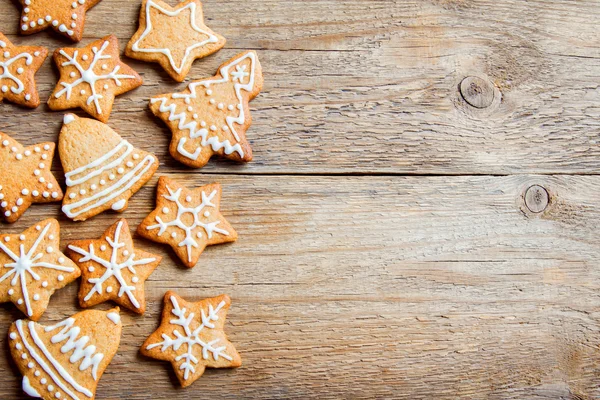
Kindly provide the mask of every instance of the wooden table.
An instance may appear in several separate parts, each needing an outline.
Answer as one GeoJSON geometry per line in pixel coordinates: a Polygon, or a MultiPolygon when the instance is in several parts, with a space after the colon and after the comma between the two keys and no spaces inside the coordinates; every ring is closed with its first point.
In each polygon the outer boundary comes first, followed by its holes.
{"type": "MultiPolygon", "coordinates": [[[[597,1],[337,0],[205,0],[206,24],[229,39],[225,50],[195,63],[191,78],[211,76],[221,62],[246,49],[257,49],[265,74],[265,89],[251,105],[254,123],[248,132],[256,160],[241,166],[215,159],[201,170],[187,169],[169,156],[170,131],[147,110],[152,95],[184,89],[185,84],[176,84],[157,66],[123,58],[145,78],[142,87],[117,99],[109,124],[133,144],[154,152],[162,163],[156,176],[133,198],[124,216],[134,228],[153,208],[157,178],[164,174],[193,187],[216,181],[223,183],[222,210],[241,236],[235,244],[209,247],[194,270],[183,268],[169,248],[135,237],[138,246],[165,257],[146,285],[148,311],[141,317],[123,311],[124,328],[120,349],[99,384],[97,399],[338,398],[475,399],[599,399],[600,395],[600,5],[597,1]],[[171,289],[192,300],[227,293],[234,302],[225,328],[245,360],[238,370],[210,370],[188,390],[179,389],[170,365],[140,356],[138,347],[158,325],[164,292],[171,289]]],[[[31,112],[7,103],[0,105],[0,129],[27,145],[57,138],[63,116],[44,105],[31,112]]],[[[123,48],[136,29],[139,1],[105,0],[89,12],[83,45],[114,32],[123,48]]],[[[34,205],[17,224],[0,226],[1,232],[18,232],[47,216],[61,219],[63,246],[68,240],[97,237],[121,215],[107,212],[85,223],[72,223],[60,214],[60,204],[34,205]]],[[[64,47],[71,44],[48,32],[18,37],[19,2],[0,2],[0,28],[14,43],[64,47]]],[[[1,333],[0,399],[21,399],[21,377],[9,358],[5,334],[1,333]]],[[[55,294],[41,322],[56,321],[76,312],[77,283],[55,294]]],[[[58,78],[49,58],[38,75],[40,93],[45,102],[58,78]]],[[[11,303],[1,305],[0,332],[21,315],[11,303]]],[[[60,162],[54,159],[54,172],[61,174],[60,162]]]]}

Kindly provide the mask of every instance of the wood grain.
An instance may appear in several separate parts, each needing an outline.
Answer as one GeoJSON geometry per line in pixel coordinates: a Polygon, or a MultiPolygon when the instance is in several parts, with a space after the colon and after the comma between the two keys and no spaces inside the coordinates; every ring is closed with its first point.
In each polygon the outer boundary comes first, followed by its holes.
{"type": "MultiPolygon", "coordinates": [[[[222,212],[241,237],[236,243],[208,248],[194,269],[183,268],[169,248],[135,236],[137,246],[165,257],[146,285],[147,313],[140,317],[123,311],[124,329],[120,349],[99,384],[97,399],[293,398],[298,399],[379,398],[432,399],[600,399],[600,175],[600,7],[596,1],[442,0],[417,1],[255,0],[205,0],[206,24],[229,39],[225,49],[194,64],[192,78],[210,77],[221,62],[246,49],[257,49],[264,70],[265,90],[251,104],[254,122],[248,133],[256,160],[246,166],[215,160],[201,170],[185,169],[168,155],[169,132],[146,108],[150,96],[181,89],[156,65],[123,58],[145,78],[143,87],[118,98],[109,124],[135,145],[154,152],[162,163],[158,173],[131,201],[125,216],[133,230],[153,208],[157,177],[164,174],[192,187],[218,180],[223,186],[222,212]],[[192,300],[227,293],[233,301],[225,330],[242,355],[244,366],[235,370],[210,370],[188,390],[179,389],[170,365],[141,357],[138,347],[158,325],[165,290],[173,290],[192,300]],[[494,83],[492,106],[479,110],[467,104],[459,93],[460,82],[471,75],[494,83]],[[535,184],[547,190],[550,202],[543,212],[533,214],[525,204],[525,192],[535,184]]],[[[57,138],[63,116],[43,106],[30,112],[9,104],[0,104],[0,128],[26,145],[57,138]]],[[[83,44],[113,32],[120,38],[122,48],[136,29],[138,1],[104,0],[89,13],[83,44]]],[[[17,232],[50,215],[61,221],[63,248],[69,240],[96,238],[122,214],[105,213],[85,223],[70,223],[55,204],[33,206],[16,225],[0,225],[0,232],[17,232]]],[[[21,399],[20,377],[8,355],[5,332],[12,321],[22,317],[11,304],[0,305],[0,399],[21,399]]],[[[70,44],[47,32],[28,37],[16,36],[19,13],[16,1],[0,1],[0,30],[16,43],[46,45],[52,50],[70,44]]],[[[77,283],[56,293],[41,323],[59,320],[79,310],[76,304],[77,283]]],[[[38,75],[42,100],[50,94],[59,75],[48,60],[38,75]]],[[[54,160],[54,172],[61,176],[60,163],[54,160]]]]}

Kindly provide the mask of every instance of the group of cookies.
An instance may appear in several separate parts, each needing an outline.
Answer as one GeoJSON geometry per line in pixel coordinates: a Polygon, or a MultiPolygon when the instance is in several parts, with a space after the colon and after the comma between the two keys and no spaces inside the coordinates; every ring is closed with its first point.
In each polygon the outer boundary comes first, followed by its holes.
{"type": "MultiPolygon", "coordinates": [[[[23,375],[23,389],[28,395],[50,399],[94,399],[97,383],[119,347],[121,329],[119,306],[108,311],[86,310],[47,328],[35,322],[42,316],[53,293],[81,277],[78,299],[84,309],[110,300],[139,315],[145,312],[144,283],[160,263],[161,257],[135,248],[126,219],[117,220],[100,238],[70,242],[63,253],[60,249],[60,225],[55,219],[47,219],[18,234],[0,234],[0,302],[11,302],[30,319],[15,321],[9,329],[10,352],[23,375]]],[[[79,118],[73,114],[65,114],[57,146],[65,175],[66,193],[62,189],[50,170],[56,144],[45,143],[24,147],[12,137],[0,132],[0,213],[8,223],[16,222],[32,203],[62,202],[62,212],[73,221],[84,221],[107,210],[126,211],[129,199],[155,174],[159,163],[155,156],[132,145],[106,125],[116,96],[142,85],[142,77],[120,60],[118,40],[111,35],[81,48],[60,48],[53,53],[61,77],[47,103],[53,111],[79,107],[96,119],[79,118]]],[[[221,65],[214,77],[191,82],[183,92],[160,95],[150,99],[150,110],[172,130],[171,155],[186,166],[202,168],[214,154],[238,161],[251,161],[253,152],[244,134],[252,122],[248,104],[262,90],[262,72],[256,53],[248,50],[221,65]]],[[[182,385],[187,387],[203,374],[205,367],[240,367],[241,358],[222,330],[230,301],[226,295],[189,303],[172,292],[165,293],[161,326],[141,346],[142,354],[171,362],[182,385]]],[[[221,186],[215,183],[191,190],[170,179],[159,177],[156,208],[136,229],[142,237],[170,245],[186,267],[194,267],[206,245],[236,241],[237,233],[220,213],[221,186]]],[[[184,81],[195,59],[215,53],[225,45],[225,39],[205,26],[200,0],[187,0],[174,7],[159,0],[142,0],[138,30],[125,48],[127,57],[159,63],[176,82],[184,81]]],[[[41,104],[34,77],[49,53],[45,47],[15,46],[0,32],[0,98],[34,109],[41,104]]],[[[74,41],[82,40],[86,11],[102,0],[20,0],[23,7],[19,32],[27,35],[49,28],[74,41]]]]}

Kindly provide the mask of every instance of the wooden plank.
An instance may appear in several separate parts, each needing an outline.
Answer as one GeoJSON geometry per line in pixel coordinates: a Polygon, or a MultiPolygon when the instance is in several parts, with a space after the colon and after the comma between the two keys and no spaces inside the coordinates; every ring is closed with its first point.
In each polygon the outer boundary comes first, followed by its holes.
{"type": "MultiPolygon", "coordinates": [[[[202,172],[248,174],[299,173],[314,174],[345,173],[446,174],[574,173],[597,174],[600,170],[600,90],[600,32],[597,28],[600,12],[597,2],[522,1],[518,0],[488,1],[286,1],[250,0],[246,2],[206,0],[205,11],[209,25],[229,39],[227,47],[219,53],[196,63],[190,76],[199,78],[213,74],[219,64],[243,49],[258,49],[263,65],[266,83],[264,92],[251,104],[255,121],[248,134],[254,148],[255,162],[242,166],[213,160],[202,172]],[[496,100],[486,109],[472,108],[461,97],[457,88],[465,76],[484,77],[496,87],[496,100]]],[[[147,111],[147,99],[159,93],[182,89],[186,84],[175,85],[158,66],[128,60],[144,77],[146,85],[117,100],[110,124],[127,137],[141,137],[169,168],[181,167],[166,152],[171,133],[147,111]]],[[[105,0],[89,12],[86,40],[114,33],[120,38],[122,48],[136,29],[138,1],[105,0]]],[[[21,138],[56,138],[62,114],[50,112],[45,106],[31,112],[6,104],[0,106],[0,129],[14,132],[21,138]]],[[[24,38],[16,36],[20,10],[8,1],[0,3],[0,27],[15,42],[42,44],[54,49],[68,44],[47,32],[24,38]]],[[[48,62],[38,76],[43,98],[48,96],[58,78],[48,62]]]]}
{"type": "MultiPolygon", "coordinates": [[[[515,399],[598,398],[599,348],[600,241],[596,240],[600,221],[600,177],[570,176],[448,177],[329,177],[245,176],[168,173],[191,187],[217,180],[223,184],[222,211],[241,236],[237,243],[207,248],[198,266],[190,270],[179,265],[169,248],[136,237],[136,244],[165,257],[147,284],[148,312],[141,317],[123,311],[124,331],[119,352],[99,384],[98,398],[166,399],[177,398],[384,398],[437,399],[472,398],[515,399]],[[169,288],[192,300],[228,292],[234,303],[225,329],[242,354],[245,364],[235,371],[210,370],[188,390],[179,390],[169,365],[142,357],[137,349],[158,324],[162,297],[169,288]],[[533,184],[542,185],[550,194],[550,206],[540,214],[529,213],[523,203],[524,191],[533,184]]],[[[118,216],[107,212],[86,223],[71,223],[61,217],[63,247],[70,240],[99,236],[118,216]]],[[[75,305],[76,283],[55,294],[42,322],[57,320],[79,310],[75,305]]],[[[156,177],[134,197],[126,215],[133,230],[152,208],[156,177]]],[[[20,398],[19,377],[6,355],[0,357],[0,399],[20,398]]],[[[34,206],[16,225],[2,228],[2,232],[16,232],[60,209],[58,205],[34,206]]],[[[0,325],[6,330],[10,322],[21,316],[12,305],[0,305],[0,325]]],[[[6,349],[6,336],[0,333],[0,348],[6,349]]]]}

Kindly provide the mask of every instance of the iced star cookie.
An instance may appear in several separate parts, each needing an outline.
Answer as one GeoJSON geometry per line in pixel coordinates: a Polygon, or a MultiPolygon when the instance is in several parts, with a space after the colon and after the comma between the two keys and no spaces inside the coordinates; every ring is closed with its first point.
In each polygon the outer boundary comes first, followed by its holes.
{"type": "Polygon", "coordinates": [[[53,110],[63,110],[79,107],[95,118],[103,122],[107,122],[111,113],[116,96],[125,93],[142,85],[142,79],[135,71],[121,61],[119,55],[119,47],[117,39],[113,34],[94,42],[83,48],[64,48],[55,50],[53,58],[60,71],[60,79],[53,93],[48,100],[49,107],[53,110]]]}
{"type": "Polygon", "coordinates": [[[158,62],[172,78],[179,82],[183,81],[189,72],[195,59],[202,58],[214,53],[222,48],[226,41],[223,37],[215,33],[206,26],[203,21],[202,3],[198,0],[187,0],[174,7],[160,0],[143,0],[139,20],[139,29],[131,39],[126,48],[126,56],[145,61],[158,62]]]}
{"type": "Polygon", "coordinates": [[[173,292],[168,291],[165,295],[161,326],[145,341],[141,349],[141,353],[152,358],[171,362],[181,385],[186,388],[203,375],[205,368],[230,368],[242,366],[241,358],[224,332],[224,326],[227,312],[230,306],[230,299],[226,294],[196,302],[188,302],[173,292]]]}
{"type": "Polygon", "coordinates": [[[64,123],[59,136],[59,152],[66,179],[67,191],[64,197],[62,210],[70,218],[76,221],[83,221],[109,209],[120,212],[127,208],[129,198],[143,186],[153,175],[158,167],[158,160],[153,154],[137,149],[105,124],[91,119],[79,118],[71,113],[64,116],[64,123]]]}
{"type": "Polygon", "coordinates": [[[78,313],[54,325],[46,326],[27,320],[18,320],[11,325],[8,336],[8,344],[14,361],[23,376],[22,389],[27,395],[48,400],[93,400],[99,380],[116,353],[120,342],[122,326],[118,307],[107,311],[89,310],[78,313]]]}
{"type": "Polygon", "coordinates": [[[138,227],[137,232],[142,236],[159,243],[169,244],[187,268],[194,268],[206,246],[231,242],[237,240],[237,233],[220,213],[221,186],[216,183],[204,186],[190,191],[173,180],[160,176],[157,191],[157,208],[145,218],[138,227]]]}
{"type": "Polygon", "coordinates": [[[43,47],[23,46],[14,46],[1,32],[0,35],[0,80],[0,103],[5,99],[16,104],[31,108],[39,107],[40,101],[36,86],[35,75],[47,57],[48,53],[47,49],[43,47]]]}
{"type": "Polygon", "coordinates": [[[0,302],[12,302],[26,315],[33,320],[38,320],[46,309],[51,296],[55,291],[64,287],[79,277],[81,273],[79,269],[72,261],[59,251],[60,241],[60,228],[57,220],[47,219],[19,234],[0,234],[0,302]]]}
{"type": "Polygon", "coordinates": [[[167,124],[173,135],[170,147],[170,153],[176,159],[186,165],[197,168],[203,167],[214,154],[241,162],[252,161],[252,151],[245,134],[252,122],[248,103],[258,95],[262,88],[263,82],[261,68],[256,52],[248,51],[237,56],[223,64],[215,77],[192,82],[184,92],[157,96],[151,99],[150,106],[153,113],[167,124]]]}
{"type": "Polygon", "coordinates": [[[82,272],[82,277],[79,295],[79,303],[82,308],[87,308],[111,300],[124,307],[139,314],[144,314],[145,308],[144,283],[163,258],[134,248],[132,239],[126,219],[121,219],[107,229],[99,240],[82,240],[70,242],[65,253],[78,264],[82,272]]]}
{"type": "Polygon", "coordinates": [[[84,27],[86,12],[102,0],[19,0],[23,7],[21,18],[20,33],[26,35],[33,34],[49,28],[51,28],[58,33],[77,42],[82,39],[84,27]]]}
{"type": "Polygon", "coordinates": [[[50,142],[24,147],[9,136],[0,131],[0,207],[1,213],[5,220],[10,223],[16,222],[32,203],[44,203],[61,201],[63,197],[63,192],[50,170],[54,154],[55,144],[50,142]]]}

